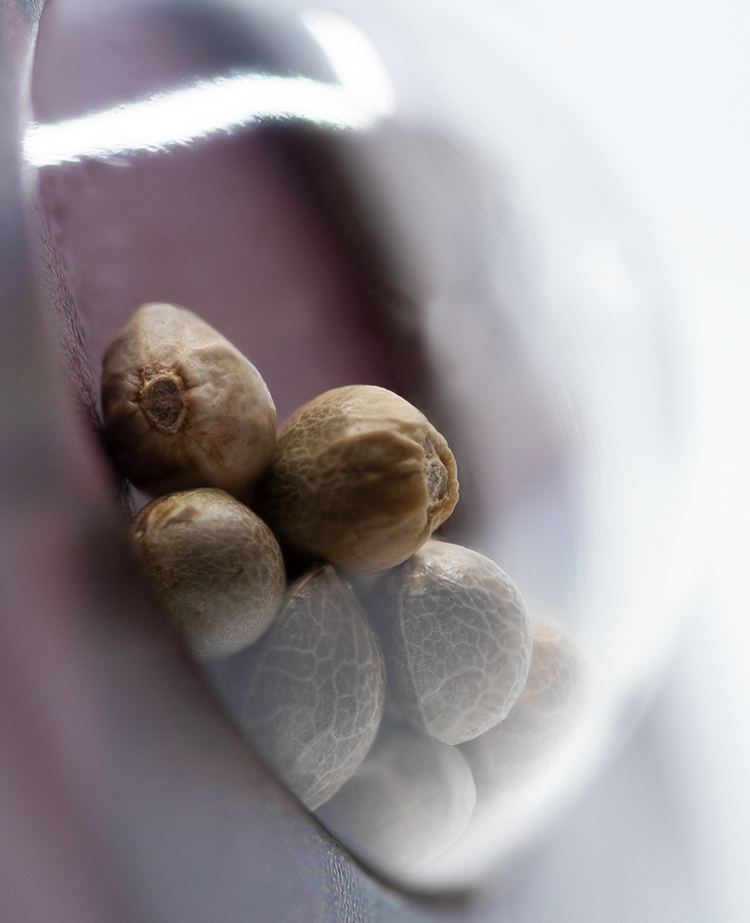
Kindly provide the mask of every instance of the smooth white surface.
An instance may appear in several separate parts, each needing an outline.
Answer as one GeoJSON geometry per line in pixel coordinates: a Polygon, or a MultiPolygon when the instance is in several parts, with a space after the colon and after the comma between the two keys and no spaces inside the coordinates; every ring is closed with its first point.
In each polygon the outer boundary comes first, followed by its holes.
{"type": "Polygon", "coordinates": [[[644,728],[543,849],[504,913],[505,920],[593,923],[737,922],[750,920],[750,720],[750,579],[749,400],[750,388],[750,6],[737,0],[565,0],[509,0],[485,7],[504,10],[517,33],[519,53],[533,61],[539,77],[571,115],[641,218],[664,274],[690,371],[694,421],[701,431],[703,495],[694,498],[709,531],[705,583],[668,682],[644,728]]]}
{"type": "Polygon", "coordinates": [[[659,741],[660,709],[655,711],[628,746],[607,766],[600,777],[523,862],[517,883],[498,902],[494,918],[505,923],[662,923],[721,923],[723,917],[709,912],[681,830],[681,813],[671,798],[670,772],[663,769],[663,752],[659,741]]]}

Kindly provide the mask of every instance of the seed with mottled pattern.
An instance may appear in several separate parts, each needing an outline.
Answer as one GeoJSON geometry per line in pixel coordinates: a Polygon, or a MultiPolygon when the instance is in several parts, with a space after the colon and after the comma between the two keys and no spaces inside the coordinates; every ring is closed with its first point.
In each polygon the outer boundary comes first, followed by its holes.
{"type": "Polygon", "coordinates": [[[376,386],[349,386],[328,391],[296,411],[280,430],[272,463],[258,485],[257,507],[286,549],[299,556],[325,559],[347,572],[373,573],[398,565],[415,552],[451,513],[459,495],[455,460],[445,440],[420,411],[394,393],[376,386]]]}
{"type": "Polygon", "coordinates": [[[584,673],[582,658],[570,636],[561,625],[548,618],[534,617],[533,622],[533,652],[528,679],[524,689],[505,720],[497,726],[461,747],[482,790],[507,791],[528,785],[551,765],[574,730],[582,702],[583,677],[584,673]]]}
{"type": "Polygon", "coordinates": [[[321,806],[355,771],[375,738],[383,711],[385,691],[384,665],[378,642],[351,590],[329,565],[312,569],[291,587],[286,600],[271,630],[257,646],[239,654],[228,663],[223,680],[225,698],[253,743],[285,783],[311,810],[321,806]]]}
{"type": "Polygon", "coordinates": [[[106,443],[116,469],[152,496],[203,486],[221,488],[239,497],[245,494],[269,462],[275,445],[276,411],[268,389],[256,368],[228,341],[194,313],[173,305],[154,303],[141,306],[110,345],[103,358],[102,401],[106,443]]]}
{"type": "Polygon", "coordinates": [[[422,732],[444,743],[457,744],[477,736],[504,719],[523,688],[528,673],[532,647],[530,621],[523,599],[508,575],[491,560],[467,548],[453,544],[431,540],[405,564],[383,579],[382,585],[372,593],[368,604],[383,645],[389,681],[389,694],[394,711],[422,732]]]}
{"type": "Polygon", "coordinates": [[[212,659],[234,653],[256,640],[271,623],[283,599],[286,578],[280,548],[269,528],[250,510],[224,491],[204,488],[162,496],[146,505],[134,519],[131,531],[145,568],[194,652],[201,659],[212,659]]]}

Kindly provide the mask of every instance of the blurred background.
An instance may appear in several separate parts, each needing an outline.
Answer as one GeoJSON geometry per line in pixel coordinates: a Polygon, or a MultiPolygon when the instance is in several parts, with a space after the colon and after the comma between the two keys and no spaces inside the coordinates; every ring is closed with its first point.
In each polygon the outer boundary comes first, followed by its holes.
{"type": "MultiPolygon", "coordinates": [[[[686,562],[685,583],[698,586],[665,677],[646,715],[581,796],[565,812],[502,884],[491,915],[510,923],[652,923],[730,923],[750,919],[750,893],[746,873],[750,851],[750,737],[747,726],[750,693],[747,562],[750,557],[750,494],[746,482],[750,451],[746,420],[750,377],[747,356],[750,345],[750,115],[750,12],[738,1],[594,0],[463,0],[460,12],[480,30],[484,19],[498,32],[497,50],[556,107],[561,121],[572,127],[642,229],[661,273],[700,449],[695,460],[696,476],[695,522],[705,541],[697,580],[694,561],[686,562]]],[[[411,0],[428,21],[439,0],[411,0]]]]}
{"type": "Polygon", "coordinates": [[[749,591],[750,516],[748,413],[750,389],[750,106],[750,12],[739,0],[676,2],[672,0],[566,0],[511,0],[503,4],[517,47],[601,157],[640,218],[660,263],[690,366],[695,411],[701,417],[706,492],[715,492],[716,501],[706,520],[705,577],[670,670],[650,713],[629,743],[538,852],[503,917],[516,921],[692,921],[732,923],[750,919],[750,892],[746,871],[750,857],[750,750],[749,591]]]}

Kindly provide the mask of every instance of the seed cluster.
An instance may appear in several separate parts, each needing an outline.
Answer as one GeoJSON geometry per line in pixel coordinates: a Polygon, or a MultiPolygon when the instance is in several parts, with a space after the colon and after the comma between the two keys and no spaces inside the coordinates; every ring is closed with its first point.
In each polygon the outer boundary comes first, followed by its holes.
{"type": "Polygon", "coordinates": [[[297,410],[276,434],[276,415],[268,389],[254,366],[210,326],[186,309],[153,303],[140,308],[105,353],[102,387],[106,440],[118,470],[156,498],[133,519],[132,534],[146,571],[196,656],[203,659],[229,709],[260,754],[299,799],[360,856],[393,873],[421,867],[452,846],[468,825],[479,793],[510,788],[558,752],[573,729],[582,673],[579,655],[563,628],[546,620],[533,625],[518,589],[496,563],[472,550],[430,537],[451,514],[458,498],[457,464],[444,438],[415,406],[383,388],[357,384],[328,391],[297,410]],[[284,558],[304,574],[287,586],[284,558]]]}

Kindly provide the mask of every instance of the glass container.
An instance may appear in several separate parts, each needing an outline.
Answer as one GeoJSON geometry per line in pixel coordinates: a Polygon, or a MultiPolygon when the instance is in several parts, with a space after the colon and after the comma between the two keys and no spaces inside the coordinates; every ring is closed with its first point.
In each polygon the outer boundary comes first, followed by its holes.
{"type": "MultiPolygon", "coordinates": [[[[522,57],[512,19],[500,7],[349,0],[314,9],[296,1],[203,3],[54,0],[44,11],[35,56],[25,169],[41,266],[72,392],[91,432],[101,435],[100,369],[106,346],[141,303],[166,302],[189,308],[214,326],[256,365],[270,389],[280,420],[328,389],[360,383],[388,388],[417,406],[447,439],[459,467],[460,501],[436,537],[483,554],[511,576],[536,627],[531,679],[512,710],[472,740],[447,741],[414,724],[395,700],[395,669],[386,656],[386,709],[371,748],[327,802],[311,805],[321,822],[371,871],[400,886],[431,891],[475,886],[524,845],[583,784],[641,713],[667,658],[689,594],[700,542],[690,515],[688,420],[666,297],[637,223],[522,57]]],[[[274,642],[267,634],[248,653],[203,665],[217,720],[249,731],[245,746],[273,765],[273,749],[254,736],[246,708],[228,694],[227,673],[254,669],[274,642]]],[[[376,583],[343,573],[384,648],[394,639],[376,583]]],[[[474,641],[445,672],[472,672],[466,660],[497,641],[483,614],[469,629],[474,641]]],[[[149,499],[120,477],[117,483],[122,524],[149,499]]],[[[457,657],[451,621],[439,621],[437,658],[457,657]]],[[[330,670],[351,654],[351,639],[333,656],[330,670]]],[[[295,675],[301,709],[307,707],[304,676],[295,675]]],[[[419,657],[419,627],[411,642],[419,657]]]]}

